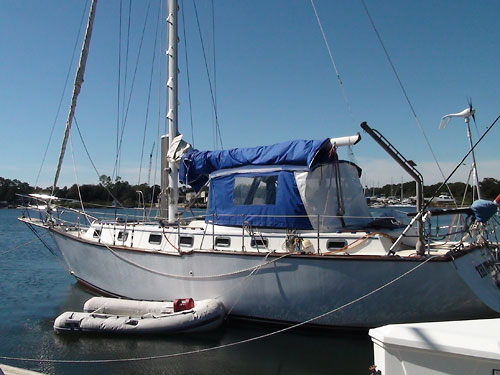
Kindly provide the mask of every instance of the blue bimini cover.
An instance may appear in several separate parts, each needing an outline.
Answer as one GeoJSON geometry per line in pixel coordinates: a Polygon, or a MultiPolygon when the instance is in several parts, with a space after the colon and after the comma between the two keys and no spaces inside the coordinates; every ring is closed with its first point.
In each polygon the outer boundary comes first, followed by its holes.
{"type": "Polygon", "coordinates": [[[271,165],[284,165],[305,166],[311,169],[316,165],[322,161],[318,154],[321,148],[329,139],[321,140],[300,140],[290,141],[268,146],[262,146],[251,148],[237,148],[229,150],[209,151],[193,151],[183,156],[180,163],[179,172],[179,178],[182,183],[192,186],[195,191],[199,191],[208,180],[209,174],[217,170],[241,167],[250,165],[254,166],[271,165]]]}
{"type": "Polygon", "coordinates": [[[207,217],[207,221],[213,220],[214,224],[240,226],[244,223],[260,227],[313,229],[299,194],[293,171],[281,171],[261,173],[249,173],[231,174],[212,178],[210,183],[209,198],[210,203],[207,217]]]}

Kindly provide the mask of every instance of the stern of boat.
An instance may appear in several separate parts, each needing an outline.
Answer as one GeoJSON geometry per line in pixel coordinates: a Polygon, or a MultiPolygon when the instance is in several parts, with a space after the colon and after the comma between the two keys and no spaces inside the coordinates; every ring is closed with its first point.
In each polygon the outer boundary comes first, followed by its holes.
{"type": "Polygon", "coordinates": [[[481,301],[493,311],[495,315],[500,314],[500,265],[493,252],[485,245],[472,250],[463,256],[456,257],[453,262],[459,275],[470,289],[481,299],[481,301]]]}

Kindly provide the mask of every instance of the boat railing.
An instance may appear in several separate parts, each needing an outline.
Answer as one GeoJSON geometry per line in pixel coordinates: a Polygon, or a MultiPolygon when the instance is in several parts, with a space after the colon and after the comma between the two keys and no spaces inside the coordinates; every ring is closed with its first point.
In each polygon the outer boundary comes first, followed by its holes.
{"type": "MultiPolygon", "coordinates": [[[[265,219],[307,219],[311,224],[311,230],[323,231],[327,230],[342,231],[380,229],[392,229],[407,225],[410,217],[415,214],[393,209],[392,215],[387,214],[366,216],[360,215],[275,215],[253,214],[232,214],[218,213],[193,216],[192,215],[180,217],[176,223],[170,224],[176,227],[186,227],[194,219],[206,221],[209,225],[217,225],[217,219],[234,217],[232,227],[237,223],[241,226],[248,226],[252,220],[265,219]]],[[[157,223],[157,220],[144,220],[142,208],[127,208],[125,213],[117,210],[111,212],[92,210],[82,211],[66,207],[53,205],[51,215],[55,223],[70,226],[78,224],[82,227],[87,227],[94,221],[109,223],[125,224],[140,223],[157,223]]],[[[461,234],[468,225],[463,216],[472,214],[468,208],[458,210],[437,210],[431,211],[431,220],[426,220],[425,231],[427,237],[441,237],[445,235],[461,234]],[[442,219],[445,215],[452,216],[452,220],[442,219]]],[[[36,211],[42,221],[47,218],[47,212],[43,210],[29,209],[25,211],[36,211]]]]}
{"type": "MultiPolygon", "coordinates": [[[[413,214],[402,211],[390,216],[386,214],[365,216],[335,215],[285,215],[231,214],[219,213],[181,217],[174,223],[160,222],[169,232],[176,231],[180,242],[181,231],[192,227],[192,220],[204,220],[206,225],[202,236],[211,236],[212,248],[216,247],[216,236],[220,236],[220,230],[216,226],[225,225],[219,223],[220,219],[233,217],[232,222],[226,225],[240,228],[242,238],[253,235],[258,236],[262,231],[269,232],[270,227],[264,227],[255,225],[259,220],[268,218],[297,220],[306,219],[312,224],[309,228],[302,228],[303,235],[315,243],[318,250],[320,239],[324,240],[326,233],[368,232],[396,230],[405,226],[408,220],[413,214]]],[[[158,219],[145,221],[142,209],[131,209],[107,211],[90,210],[82,211],[62,206],[50,205],[50,215],[47,210],[39,210],[35,208],[25,209],[29,218],[34,211],[39,216],[37,220],[48,222],[52,225],[59,225],[67,229],[74,228],[79,233],[87,230],[94,221],[100,224],[113,224],[123,228],[132,227],[134,231],[149,231],[138,224],[159,225],[158,219]]],[[[470,209],[442,209],[432,211],[424,226],[424,236],[426,245],[436,241],[452,242],[459,241],[464,237],[471,223],[471,219],[467,219],[471,214],[470,209]]],[[[294,230],[286,227],[277,229],[286,230],[280,234],[284,237],[290,236],[294,230]]],[[[416,233],[408,232],[405,237],[416,237],[416,233]]],[[[488,231],[487,237],[494,231],[488,231]]]]}

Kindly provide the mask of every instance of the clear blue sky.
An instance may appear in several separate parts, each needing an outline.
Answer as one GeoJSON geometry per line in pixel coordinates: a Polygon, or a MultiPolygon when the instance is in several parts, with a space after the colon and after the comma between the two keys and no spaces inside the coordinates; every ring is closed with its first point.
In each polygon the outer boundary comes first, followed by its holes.
{"type": "MultiPolygon", "coordinates": [[[[339,86],[309,0],[261,0],[251,1],[215,0],[215,80],[211,0],[198,0],[197,4],[212,82],[216,83],[218,113],[224,148],[253,146],[300,138],[312,139],[350,135],[360,130],[359,123],[364,120],[383,133],[407,158],[415,161],[428,184],[442,179],[363,8],[360,0],[314,0],[340,73],[353,115],[353,122],[339,86]]],[[[463,120],[455,119],[446,130],[437,130],[441,116],[466,109],[468,96],[476,107],[479,134],[473,124],[473,138],[477,138],[500,113],[500,28],[499,23],[500,1],[479,1],[374,1],[366,0],[368,7],[446,176],[468,149],[463,120]]],[[[69,79],[47,157],[38,184],[45,187],[51,184],[61,141],[83,32],[79,31],[81,17],[88,12],[88,2],[83,0],[46,1],[2,0],[0,4],[0,177],[21,179],[34,185],[69,70],[69,79]],[[76,41],[77,49],[75,60],[69,65],[76,41]]],[[[112,175],[116,149],[118,60],[119,0],[101,0],[98,6],[88,65],[76,115],[91,155],[100,173],[112,175]]],[[[124,133],[120,177],[137,184],[159,0],[152,1],[124,133]]],[[[192,1],[184,0],[195,139],[197,149],[214,149],[214,120],[208,83],[192,1]]],[[[128,102],[148,1],[133,1],[132,8],[128,59],[126,64],[128,1],[123,0],[121,86],[120,105],[128,102]]],[[[365,185],[377,185],[409,179],[366,134],[354,148],[355,160],[363,169],[365,185]]],[[[159,107],[163,113],[165,75],[155,63],[141,180],[146,182],[150,151],[156,136],[159,107]]],[[[477,149],[480,178],[489,177],[500,179],[498,148],[500,123],[477,149]]],[[[192,142],[187,89],[182,24],[179,28],[181,41],[180,131],[192,142]]],[[[74,127],[72,142],[79,183],[96,183],[97,179],[74,127]]],[[[69,145],[59,186],[75,183],[71,152],[69,145]]],[[[453,180],[465,181],[468,171],[467,165],[453,180]]]]}

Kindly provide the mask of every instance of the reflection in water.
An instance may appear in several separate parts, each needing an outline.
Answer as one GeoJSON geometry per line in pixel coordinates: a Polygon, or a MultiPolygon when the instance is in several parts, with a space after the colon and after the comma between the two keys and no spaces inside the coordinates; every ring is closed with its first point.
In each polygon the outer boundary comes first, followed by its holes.
{"type": "MultiPolygon", "coordinates": [[[[60,335],[53,332],[52,325],[55,318],[64,311],[81,311],[84,303],[91,295],[76,284],[71,276],[39,242],[33,242],[28,245],[0,256],[0,356],[31,358],[85,360],[151,357],[193,351],[236,342],[271,332],[280,328],[246,324],[231,321],[218,331],[200,334],[183,334],[161,337],[95,335],[60,335]]],[[[371,341],[366,334],[341,333],[299,330],[293,330],[264,339],[232,347],[194,354],[162,359],[101,364],[82,364],[30,363],[3,361],[7,364],[28,368],[45,373],[61,375],[100,374],[253,374],[366,374],[369,366],[373,362],[371,341]]],[[[19,213],[15,210],[0,210],[0,252],[31,240],[34,236],[16,218],[19,213]]]]}

